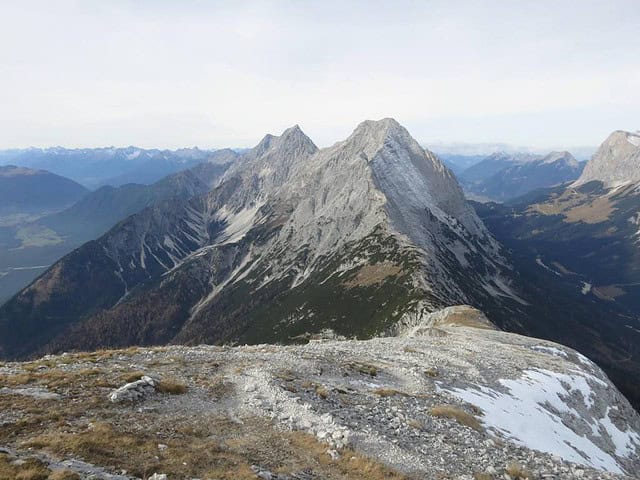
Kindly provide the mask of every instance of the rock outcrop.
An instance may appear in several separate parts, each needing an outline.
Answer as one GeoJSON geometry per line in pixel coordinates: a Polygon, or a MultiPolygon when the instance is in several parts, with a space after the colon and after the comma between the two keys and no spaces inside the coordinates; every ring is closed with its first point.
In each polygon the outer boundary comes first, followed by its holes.
{"type": "Polygon", "coordinates": [[[612,133],[602,144],[586,166],[582,174],[573,185],[578,186],[593,181],[600,181],[607,187],[631,183],[640,183],[640,133],[635,133],[618,130],[612,133]]]}
{"type": "Polygon", "coordinates": [[[154,379],[148,376],[142,376],[140,379],[126,384],[110,393],[109,399],[112,403],[140,401],[156,392],[157,380],[154,379]]]}

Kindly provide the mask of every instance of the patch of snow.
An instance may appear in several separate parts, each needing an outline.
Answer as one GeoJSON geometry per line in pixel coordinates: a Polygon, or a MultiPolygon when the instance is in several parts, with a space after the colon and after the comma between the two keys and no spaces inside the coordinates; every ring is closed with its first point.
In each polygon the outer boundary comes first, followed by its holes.
{"type": "Polygon", "coordinates": [[[626,457],[634,454],[635,450],[640,444],[640,436],[638,433],[628,430],[622,431],[612,422],[609,414],[613,407],[607,407],[605,415],[599,422],[601,426],[613,443],[616,451],[616,455],[623,457],[626,457]]]}
{"type": "Polygon", "coordinates": [[[164,237],[163,244],[168,248],[175,250],[176,248],[175,244],[171,238],[169,236],[165,234],[164,237]]]}
{"type": "Polygon", "coordinates": [[[574,353],[581,364],[593,368],[594,365],[592,361],[590,360],[585,356],[576,351],[574,353]]]}
{"type": "MultiPolygon", "coordinates": [[[[604,451],[589,438],[579,434],[564,423],[560,414],[567,413],[582,417],[569,403],[569,399],[572,393],[579,392],[587,409],[594,405],[594,393],[588,381],[592,379],[578,373],[574,375],[558,373],[542,369],[524,370],[522,377],[514,380],[500,379],[499,383],[506,390],[502,391],[482,386],[465,389],[457,387],[449,391],[457,397],[482,409],[484,413],[483,421],[487,427],[501,433],[514,442],[533,449],[557,455],[566,460],[617,473],[624,473],[615,458],[604,451]]],[[[631,445],[636,439],[632,433],[622,432],[612,425],[607,414],[604,419],[596,420],[597,431],[607,433],[614,440],[621,451],[629,451],[631,445]]]]}
{"type": "Polygon", "coordinates": [[[640,329],[638,329],[630,325],[624,325],[628,328],[638,333],[640,333],[640,329]]]}
{"type": "Polygon", "coordinates": [[[636,135],[630,133],[630,134],[627,135],[627,141],[633,145],[637,147],[640,147],[640,136],[636,135]]]}
{"type": "Polygon", "coordinates": [[[536,345],[531,347],[533,350],[545,353],[548,353],[552,355],[559,356],[566,358],[568,357],[567,353],[555,347],[553,347],[542,345],[536,345]]]}
{"type": "Polygon", "coordinates": [[[542,260],[540,257],[537,257],[536,259],[536,263],[545,269],[549,271],[558,276],[562,276],[560,273],[547,266],[542,260]]]}
{"type": "Polygon", "coordinates": [[[633,235],[636,237],[640,237],[640,212],[638,212],[633,216],[628,219],[628,220],[631,224],[636,226],[639,227],[635,234],[633,235]]]}

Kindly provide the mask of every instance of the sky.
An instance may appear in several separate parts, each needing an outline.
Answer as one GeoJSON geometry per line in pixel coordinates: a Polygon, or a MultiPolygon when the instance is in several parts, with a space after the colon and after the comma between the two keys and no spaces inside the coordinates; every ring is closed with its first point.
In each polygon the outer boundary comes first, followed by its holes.
{"type": "Polygon", "coordinates": [[[638,1],[598,1],[372,1],[248,1],[144,0],[130,1],[0,0],[0,148],[61,145],[66,147],[127,146],[174,148],[196,145],[205,148],[253,146],[266,133],[276,134],[296,123],[321,147],[345,138],[361,120],[395,117],[423,144],[499,143],[544,148],[599,145],[613,129],[640,130],[640,10],[638,1]]]}

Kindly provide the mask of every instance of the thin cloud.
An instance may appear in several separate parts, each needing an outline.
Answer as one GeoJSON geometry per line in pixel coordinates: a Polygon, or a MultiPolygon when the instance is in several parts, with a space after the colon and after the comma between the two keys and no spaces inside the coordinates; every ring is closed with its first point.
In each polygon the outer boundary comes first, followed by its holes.
{"type": "Polygon", "coordinates": [[[267,131],[276,132],[297,122],[322,146],[347,135],[364,118],[395,116],[421,141],[506,142],[525,145],[589,145],[598,143],[609,131],[618,128],[637,129],[640,39],[637,33],[640,15],[635,2],[438,2],[207,2],[189,1],[41,2],[4,2],[0,10],[0,148],[60,144],[72,146],[127,145],[170,147],[252,145],[267,131]]]}

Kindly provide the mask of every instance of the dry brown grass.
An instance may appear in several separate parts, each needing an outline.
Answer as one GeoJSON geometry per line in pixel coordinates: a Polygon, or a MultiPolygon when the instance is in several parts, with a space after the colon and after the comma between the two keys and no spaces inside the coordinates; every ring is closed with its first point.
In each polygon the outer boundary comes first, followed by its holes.
{"type": "Polygon", "coordinates": [[[571,223],[582,222],[589,224],[593,224],[607,221],[614,210],[614,206],[608,197],[604,196],[603,197],[599,197],[588,203],[578,205],[565,212],[564,213],[567,222],[571,223]]]}
{"type": "Polygon", "coordinates": [[[474,308],[464,306],[466,307],[461,307],[447,315],[446,318],[436,321],[433,325],[434,327],[443,326],[457,326],[470,327],[480,329],[496,330],[496,327],[486,319],[483,314],[474,308]]]}
{"type": "Polygon", "coordinates": [[[358,271],[355,276],[344,283],[347,288],[351,288],[359,286],[370,286],[380,283],[389,277],[397,275],[403,271],[400,266],[388,261],[384,261],[376,264],[362,266],[358,271]]]}
{"type": "Polygon", "coordinates": [[[156,387],[157,391],[168,394],[174,395],[178,395],[183,394],[187,392],[188,388],[185,384],[178,380],[173,378],[165,378],[160,381],[156,387]]]}
{"type": "Polygon", "coordinates": [[[349,363],[349,368],[359,373],[373,377],[377,375],[378,371],[376,367],[372,365],[364,363],[349,363]]]}
{"type": "Polygon", "coordinates": [[[432,378],[438,377],[439,373],[437,369],[433,367],[426,369],[424,372],[425,375],[432,378]]]}
{"type": "Polygon", "coordinates": [[[327,478],[347,478],[351,480],[405,480],[405,476],[368,457],[349,449],[342,449],[340,459],[333,461],[326,453],[327,445],[319,442],[311,435],[298,431],[285,434],[295,450],[305,452],[313,458],[324,472],[327,478]]]}
{"type": "Polygon", "coordinates": [[[529,479],[533,478],[532,474],[526,470],[523,466],[517,463],[513,462],[513,463],[508,464],[505,470],[506,473],[516,480],[522,480],[529,479]]]}
{"type": "Polygon", "coordinates": [[[120,376],[120,381],[123,383],[129,383],[134,382],[140,380],[144,375],[145,377],[145,373],[141,371],[134,371],[136,372],[132,372],[124,374],[120,376]]]}
{"type": "Polygon", "coordinates": [[[390,388],[378,388],[373,390],[372,389],[372,393],[381,397],[402,396],[407,396],[407,394],[398,390],[390,388]]]}
{"type": "MultiPolygon", "coordinates": [[[[271,424],[261,419],[247,419],[241,424],[223,418],[192,425],[194,428],[179,428],[174,430],[170,438],[160,438],[146,430],[135,434],[121,427],[115,428],[104,422],[95,422],[91,428],[75,433],[55,431],[37,436],[22,446],[44,450],[62,457],[74,456],[97,465],[109,466],[116,470],[125,469],[132,475],[146,478],[154,472],[164,472],[171,478],[194,478],[230,480],[256,479],[250,465],[255,463],[274,472],[293,473],[309,467],[322,478],[362,480],[401,480],[405,477],[374,460],[349,449],[341,450],[341,457],[334,462],[327,453],[328,446],[317,441],[314,436],[301,432],[281,432],[274,430],[271,424]],[[167,450],[158,450],[158,443],[167,444],[167,450]],[[214,431],[218,438],[211,438],[214,431]]],[[[58,480],[68,480],[61,476],[58,480]]]]}
{"type": "Polygon", "coordinates": [[[75,434],[69,433],[52,433],[40,435],[25,443],[24,446],[45,450],[61,456],[74,456],[98,465],[111,465],[128,471],[133,475],[145,478],[157,471],[165,473],[171,478],[181,478],[202,476],[203,472],[207,472],[204,478],[236,479],[255,478],[249,464],[241,457],[223,448],[221,444],[208,438],[171,439],[164,442],[169,446],[165,452],[158,450],[158,439],[146,434],[134,435],[121,430],[116,430],[109,424],[97,421],[92,428],[75,434]]]}
{"type": "Polygon", "coordinates": [[[460,408],[452,405],[439,405],[431,408],[430,412],[432,416],[452,419],[463,425],[471,428],[477,431],[482,431],[483,427],[475,416],[466,412],[460,408]]]}
{"type": "Polygon", "coordinates": [[[415,429],[419,430],[423,428],[423,426],[422,422],[419,421],[414,419],[410,419],[406,421],[407,425],[415,429]]]}
{"type": "Polygon", "coordinates": [[[295,372],[294,372],[290,370],[281,370],[274,373],[274,377],[281,380],[288,382],[291,382],[297,379],[295,372]]]}
{"type": "Polygon", "coordinates": [[[615,208],[615,204],[609,197],[605,196],[589,197],[589,195],[573,190],[569,189],[560,196],[545,203],[537,204],[533,205],[528,209],[528,213],[536,213],[544,215],[561,215],[565,217],[564,222],[571,223],[581,222],[589,224],[594,224],[603,222],[608,220],[615,208]]]}
{"type": "Polygon", "coordinates": [[[321,385],[316,385],[315,390],[316,393],[320,398],[325,399],[329,396],[329,392],[327,388],[321,385]]]}
{"type": "Polygon", "coordinates": [[[626,294],[626,291],[619,287],[615,285],[607,285],[594,287],[591,290],[594,295],[603,300],[612,301],[616,298],[626,294]]]}
{"type": "Polygon", "coordinates": [[[13,375],[0,375],[0,385],[8,387],[14,387],[27,384],[31,382],[35,381],[35,376],[31,374],[17,374],[13,375]]]}
{"type": "Polygon", "coordinates": [[[473,476],[474,480],[494,480],[494,479],[493,475],[486,473],[481,473],[477,472],[473,474],[473,476]]]}
{"type": "Polygon", "coordinates": [[[12,463],[12,458],[5,454],[0,454],[0,480],[47,480],[50,473],[49,469],[40,461],[34,457],[24,459],[24,463],[17,465],[19,464],[12,463]]]}
{"type": "Polygon", "coordinates": [[[56,470],[52,472],[48,479],[49,480],[80,480],[80,476],[76,473],[72,471],[64,469],[66,470],[56,470]]]}

